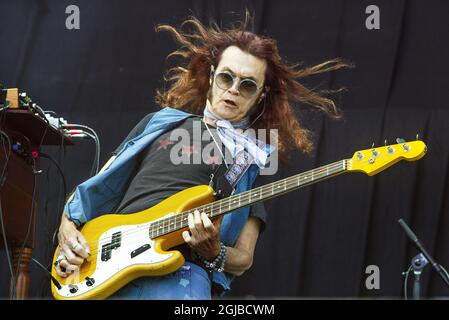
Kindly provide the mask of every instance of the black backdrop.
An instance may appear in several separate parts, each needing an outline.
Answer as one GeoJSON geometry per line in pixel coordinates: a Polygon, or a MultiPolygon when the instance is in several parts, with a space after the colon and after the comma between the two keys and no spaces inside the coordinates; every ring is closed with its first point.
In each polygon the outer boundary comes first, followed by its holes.
{"type": "MultiPolygon", "coordinates": [[[[417,252],[408,242],[397,223],[401,216],[411,225],[440,264],[449,266],[448,162],[449,150],[448,120],[449,30],[449,2],[443,0],[421,1],[343,1],[298,1],[231,1],[57,0],[0,0],[0,82],[9,87],[17,87],[26,92],[45,109],[54,111],[71,122],[87,124],[96,130],[102,142],[101,159],[102,163],[141,117],[157,108],[153,101],[155,89],[163,85],[162,76],[167,64],[164,57],[176,47],[168,34],[153,32],[157,23],[177,24],[191,12],[207,23],[212,19],[224,26],[238,18],[233,12],[241,13],[245,7],[256,11],[255,30],[277,38],[283,59],[311,65],[333,57],[342,57],[353,62],[357,68],[306,80],[307,85],[324,89],[345,86],[349,91],[337,97],[338,106],[344,111],[344,120],[332,121],[315,112],[299,109],[298,114],[306,126],[315,132],[316,149],[310,157],[294,152],[290,162],[282,166],[277,175],[268,179],[280,178],[351,156],[355,150],[369,148],[373,142],[382,146],[385,138],[392,144],[397,136],[412,141],[418,132],[428,146],[428,154],[418,162],[400,163],[373,178],[360,174],[345,175],[267,202],[269,225],[259,240],[253,268],[235,281],[231,297],[400,297],[402,293],[402,272],[408,268],[410,260],[417,252]],[[81,15],[81,30],[67,30],[65,8],[71,4],[79,5],[81,15]],[[380,8],[380,30],[367,30],[365,8],[373,3],[380,8]],[[380,270],[380,290],[367,290],[365,285],[367,265],[377,265],[380,270]]],[[[56,170],[43,160],[37,244],[33,257],[49,264],[51,236],[59,217],[61,186],[56,170]]],[[[45,149],[63,162],[70,190],[88,177],[94,150],[91,142],[83,141],[63,152],[58,147],[45,149]]],[[[427,267],[423,280],[423,294],[429,297],[448,296],[449,292],[437,275],[427,267]]],[[[31,297],[42,298],[49,296],[47,278],[32,264],[31,297]]],[[[4,251],[0,252],[1,275],[0,296],[6,297],[8,272],[4,251]]]]}

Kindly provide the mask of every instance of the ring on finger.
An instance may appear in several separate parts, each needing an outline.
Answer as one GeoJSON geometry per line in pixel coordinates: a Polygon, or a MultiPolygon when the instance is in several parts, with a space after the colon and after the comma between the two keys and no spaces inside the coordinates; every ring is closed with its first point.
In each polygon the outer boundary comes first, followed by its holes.
{"type": "Polygon", "coordinates": [[[56,266],[58,266],[60,263],[62,261],[67,258],[63,255],[59,255],[57,259],[54,264],[56,266]]]}

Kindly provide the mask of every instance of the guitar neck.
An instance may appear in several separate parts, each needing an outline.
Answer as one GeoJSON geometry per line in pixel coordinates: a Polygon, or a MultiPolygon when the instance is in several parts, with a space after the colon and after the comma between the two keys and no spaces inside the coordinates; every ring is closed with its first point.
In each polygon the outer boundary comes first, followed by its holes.
{"type": "Polygon", "coordinates": [[[283,179],[222,199],[181,213],[171,217],[156,221],[153,227],[156,232],[152,237],[156,237],[179,230],[188,226],[187,218],[188,214],[192,213],[196,210],[206,213],[209,218],[213,218],[269,199],[274,198],[295,190],[327,179],[339,175],[347,170],[348,160],[345,159],[299,174],[283,179]]]}

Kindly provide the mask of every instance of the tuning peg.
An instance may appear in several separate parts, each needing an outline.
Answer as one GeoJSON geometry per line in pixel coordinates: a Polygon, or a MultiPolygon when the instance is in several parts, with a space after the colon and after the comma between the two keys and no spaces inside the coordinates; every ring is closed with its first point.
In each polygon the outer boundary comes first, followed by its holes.
{"type": "Polygon", "coordinates": [[[419,133],[417,133],[416,136],[416,140],[419,140],[419,133]]]}
{"type": "Polygon", "coordinates": [[[371,148],[372,150],[374,148],[375,142],[373,142],[371,148]]]}
{"type": "Polygon", "coordinates": [[[401,138],[397,138],[396,141],[398,144],[403,143],[405,143],[405,140],[401,138]]]}
{"type": "Polygon", "coordinates": [[[385,139],[384,142],[384,146],[388,145],[387,144],[387,139],[385,139]]]}
{"type": "Polygon", "coordinates": [[[402,147],[403,147],[404,152],[408,152],[410,150],[410,146],[408,144],[404,143],[402,147]]]}

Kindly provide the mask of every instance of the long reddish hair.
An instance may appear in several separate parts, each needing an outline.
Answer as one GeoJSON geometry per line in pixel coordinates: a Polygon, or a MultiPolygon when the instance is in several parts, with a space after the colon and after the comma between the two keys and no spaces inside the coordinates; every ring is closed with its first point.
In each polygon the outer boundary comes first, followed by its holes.
{"type": "Polygon", "coordinates": [[[328,91],[315,91],[305,87],[297,80],[308,76],[339,69],[351,65],[339,59],[330,60],[317,65],[300,69],[297,64],[289,65],[283,62],[279,54],[277,44],[274,39],[264,36],[260,36],[246,30],[251,18],[247,11],[245,20],[238,25],[227,29],[222,29],[215,23],[207,28],[195,17],[190,17],[181,24],[180,29],[169,25],[160,25],[156,27],[156,31],[169,31],[182,47],[171,53],[168,57],[177,56],[184,60],[186,64],[176,66],[168,71],[165,79],[169,84],[168,90],[163,91],[157,90],[156,101],[161,107],[186,108],[194,114],[201,114],[206,104],[207,94],[210,86],[209,82],[211,66],[217,67],[224,50],[230,46],[236,46],[246,52],[267,62],[267,67],[265,77],[265,85],[268,89],[265,98],[265,110],[253,125],[253,128],[278,129],[278,146],[280,158],[285,158],[288,147],[295,147],[307,153],[311,151],[313,146],[311,132],[301,126],[293,111],[293,105],[298,102],[320,109],[333,118],[341,117],[334,101],[324,95],[340,90],[328,91]],[[191,32],[182,30],[187,26],[191,26],[191,32]]]}

